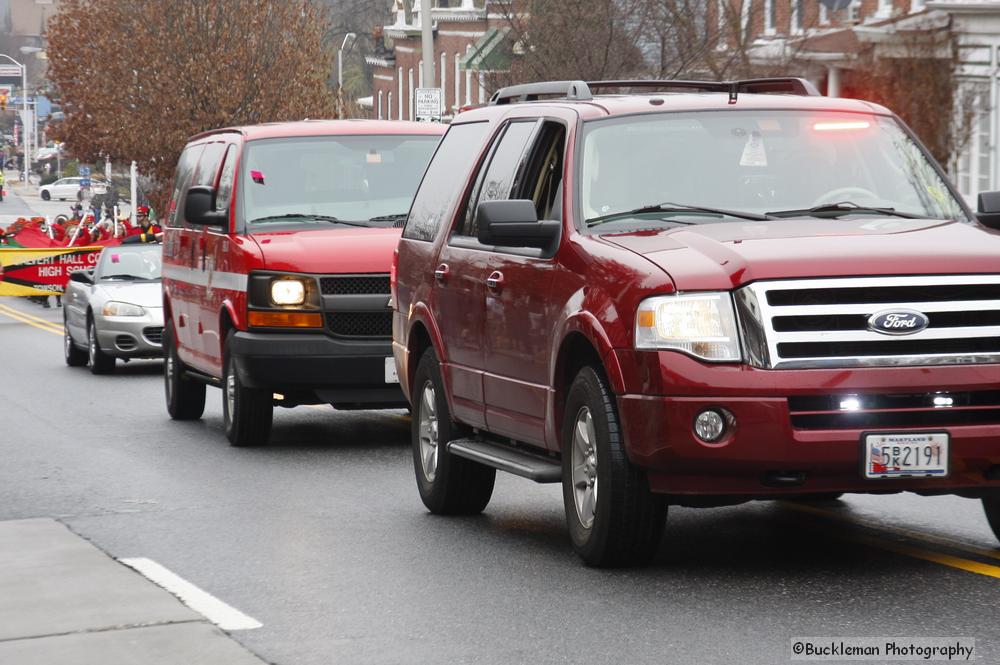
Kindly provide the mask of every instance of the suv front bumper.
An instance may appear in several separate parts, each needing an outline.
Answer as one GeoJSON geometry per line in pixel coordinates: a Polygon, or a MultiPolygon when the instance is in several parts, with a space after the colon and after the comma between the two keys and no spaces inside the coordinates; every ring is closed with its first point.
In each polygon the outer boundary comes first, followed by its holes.
{"type": "Polygon", "coordinates": [[[653,491],[685,495],[772,495],[835,492],[889,492],[911,490],[932,493],[979,493],[990,488],[1000,489],[1000,407],[995,421],[971,416],[972,411],[939,411],[929,408],[895,414],[901,421],[889,426],[852,426],[850,413],[834,419],[836,425],[797,427],[790,399],[805,397],[913,395],[947,393],[988,393],[1000,390],[1000,365],[937,366],[807,370],[759,370],[743,366],[705,364],[674,352],[618,351],[620,366],[634,370],[625,374],[626,393],[617,398],[627,451],[632,462],[646,471],[653,491]],[[940,431],[950,434],[950,471],[945,478],[865,479],[862,472],[862,438],[865,433],[940,431]],[[716,444],[702,443],[693,432],[695,416],[707,408],[725,409],[735,416],[735,427],[716,444]],[[932,411],[948,418],[933,426],[917,422],[932,411]],[[802,483],[777,483],[775,477],[802,477],[802,483]]]}
{"type": "Polygon", "coordinates": [[[324,402],[342,406],[402,407],[407,405],[398,383],[386,383],[386,358],[392,358],[391,342],[387,340],[342,340],[323,334],[260,333],[240,331],[235,334],[229,351],[233,356],[240,379],[245,386],[298,396],[312,394],[316,399],[299,399],[299,403],[324,402]]]}

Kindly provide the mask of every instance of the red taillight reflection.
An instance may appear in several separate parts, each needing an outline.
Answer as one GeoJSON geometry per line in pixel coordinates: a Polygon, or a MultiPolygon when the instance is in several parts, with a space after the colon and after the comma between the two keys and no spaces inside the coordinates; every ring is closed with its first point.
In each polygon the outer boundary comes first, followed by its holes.
{"type": "Polygon", "coordinates": [[[396,301],[396,291],[397,277],[399,253],[398,247],[394,249],[390,270],[390,294],[394,304],[396,301]]]}
{"type": "Polygon", "coordinates": [[[869,121],[827,121],[825,122],[818,122],[813,125],[814,131],[842,131],[861,130],[870,128],[871,124],[869,121]]]}

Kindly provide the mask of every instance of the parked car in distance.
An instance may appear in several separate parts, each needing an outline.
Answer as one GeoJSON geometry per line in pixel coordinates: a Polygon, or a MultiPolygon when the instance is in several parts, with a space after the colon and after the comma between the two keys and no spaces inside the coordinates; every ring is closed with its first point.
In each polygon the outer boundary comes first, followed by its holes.
{"type": "MultiPolygon", "coordinates": [[[[65,200],[69,199],[76,200],[79,192],[81,188],[81,184],[84,179],[79,177],[65,177],[47,185],[43,185],[38,188],[38,193],[41,199],[47,201],[53,199],[65,200]]],[[[94,179],[90,179],[91,184],[89,188],[91,194],[96,195],[102,195],[107,193],[107,183],[101,180],[94,179]]]]}
{"type": "Polygon", "coordinates": [[[822,97],[803,79],[767,79],[731,82],[540,83],[500,90],[489,107],[464,112],[451,124],[419,188],[399,245],[394,274],[394,348],[398,375],[412,405],[412,458],[420,497],[432,513],[478,513],[490,502],[497,468],[543,482],[561,482],[568,529],[576,552],[591,566],[627,565],[648,562],[661,542],[668,504],[714,506],[766,498],[834,499],[844,492],[950,494],[982,499],[989,522],[1000,538],[1000,336],[1000,194],[981,195],[978,222],[932,157],[896,115],[869,102],[822,97]],[[646,89],[642,94],[594,94],[610,86],[646,89]]]}
{"type": "Polygon", "coordinates": [[[161,246],[143,245],[105,247],[94,268],[72,272],[63,300],[65,362],[70,366],[89,365],[93,374],[108,374],[115,370],[116,359],[157,358],[162,356],[163,313],[161,287],[161,246]]]}
{"type": "Polygon", "coordinates": [[[204,409],[206,384],[222,388],[225,431],[232,446],[249,446],[268,441],[275,406],[329,403],[338,408],[406,407],[392,363],[389,289],[391,257],[416,188],[444,128],[439,124],[374,121],[306,121],[216,130],[193,137],[181,155],[164,228],[165,377],[167,410],[173,419],[199,419],[204,409]]]}

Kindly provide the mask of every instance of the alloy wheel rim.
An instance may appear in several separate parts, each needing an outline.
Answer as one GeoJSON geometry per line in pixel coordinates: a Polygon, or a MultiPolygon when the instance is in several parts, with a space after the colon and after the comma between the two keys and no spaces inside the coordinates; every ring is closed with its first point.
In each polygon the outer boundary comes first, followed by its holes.
{"type": "Polygon", "coordinates": [[[573,430],[572,453],[572,482],[574,502],[578,518],[582,526],[588,529],[592,527],[596,511],[598,492],[597,459],[595,445],[597,437],[590,408],[584,405],[578,412],[573,430]]]}
{"type": "Polygon", "coordinates": [[[72,340],[68,328],[64,322],[64,352],[67,359],[70,357],[72,346],[72,340]]]}
{"type": "Polygon", "coordinates": [[[227,374],[226,379],[225,393],[228,419],[231,423],[233,420],[235,404],[235,376],[230,366],[230,370],[227,374]]]}
{"type": "Polygon", "coordinates": [[[168,352],[165,361],[165,382],[166,392],[168,403],[172,398],[172,385],[174,377],[174,361],[172,352],[168,352]]]}
{"type": "Polygon", "coordinates": [[[432,382],[428,380],[423,386],[419,409],[419,424],[418,431],[420,459],[423,474],[428,482],[433,482],[435,478],[438,460],[439,440],[439,430],[436,409],[436,396],[434,387],[432,382]]]}

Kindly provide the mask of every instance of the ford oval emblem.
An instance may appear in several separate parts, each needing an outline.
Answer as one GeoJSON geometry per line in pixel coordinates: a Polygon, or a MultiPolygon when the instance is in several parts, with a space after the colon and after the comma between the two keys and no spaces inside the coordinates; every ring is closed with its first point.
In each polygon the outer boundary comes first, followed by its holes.
{"type": "Polygon", "coordinates": [[[887,310],[875,313],[868,320],[868,328],[875,332],[888,335],[907,335],[916,333],[928,327],[930,319],[924,314],[915,310],[899,309],[897,310],[887,310]]]}

